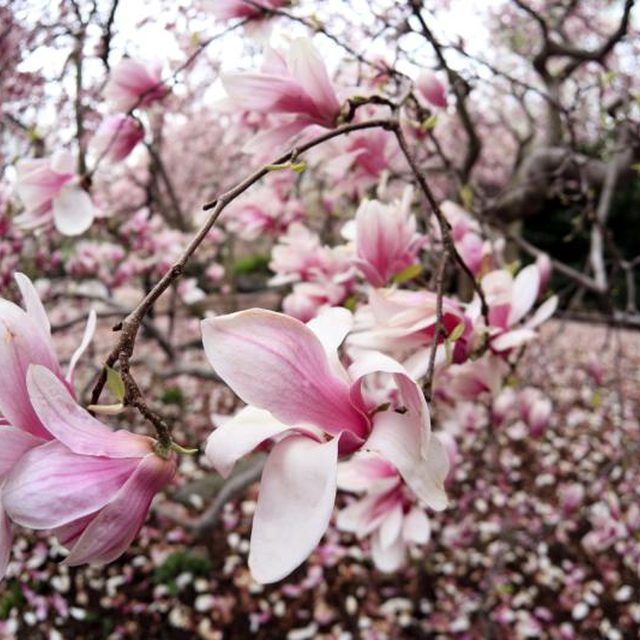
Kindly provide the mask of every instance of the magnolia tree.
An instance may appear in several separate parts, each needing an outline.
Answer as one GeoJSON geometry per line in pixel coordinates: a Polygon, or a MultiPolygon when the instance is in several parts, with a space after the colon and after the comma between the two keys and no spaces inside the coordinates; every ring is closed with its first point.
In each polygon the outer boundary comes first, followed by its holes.
{"type": "MultiPolygon", "coordinates": [[[[144,3],[17,0],[1,8],[0,57],[3,180],[0,193],[0,322],[0,575],[10,570],[14,528],[50,531],[67,551],[65,565],[106,564],[118,559],[134,541],[158,492],[171,494],[184,465],[193,458],[229,480],[197,521],[169,515],[200,535],[217,527],[224,505],[260,478],[247,563],[257,583],[278,582],[299,567],[316,548],[331,522],[360,540],[378,570],[394,573],[406,564],[409,550],[430,542],[432,525],[449,506],[447,495],[468,440],[515,423],[525,439],[541,439],[554,413],[549,396],[513,376],[526,349],[557,309],[560,291],[562,313],[604,318],[612,324],[637,325],[635,267],[640,263],[625,233],[618,232],[621,186],[636,179],[639,144],[634,2],[500,0],[476,7],[468,2],[345,2],[218,0],[188,3],[144,3]],[[169,379],[192,379],[190,403],[176,415],[162,406],[169,379]],[[564,220],[573,236],[567,244],[540,229],[564,220]],[[207,442],[199,442],[190,410],[211,420],[207,442]],[[235,464],[247,456],[251,466],[234,473],[235,464]],[[86,319],[84,336],[74,331],[86,319]]],[[[567,503],[581,501],[578,489],[567,488],[567,503]]]]}

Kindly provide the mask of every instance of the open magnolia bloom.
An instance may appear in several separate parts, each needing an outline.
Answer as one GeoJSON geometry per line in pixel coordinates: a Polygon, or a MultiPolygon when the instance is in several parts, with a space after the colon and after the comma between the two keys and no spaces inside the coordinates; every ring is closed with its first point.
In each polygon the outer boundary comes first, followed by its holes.
{"type": "Polygon", "coordinates": [[[372,558],[377,568],[386,572],[392,572],[402,567],[406,561],[407,549],[412,544],[425,544],[429,541],[431,532],[428,517],[422,508],[417,504],[416,497],[403,481],[394,466],[376,454],[357,454],[350,460],[339,465],[338,476],[338,489],[365,495],[359,500],[354,502],[339,512],[337,519],[338,528],[355,534],[360,538],[370,537],[372,558]]]}
{"type": "Polygon", "coordinates": [[[321,56],[308,38],[297,38],[291,44],[285,57],[270,48],[266,53],[261,72],[228,73],[222,75],[222,81],[233,108],[271,115],[274,119],[274,126],[258,135],[251,143],[251,149],[269,149],[283,144],[311,125],[316,125],[326,128],[335,128],[340,111],[340,105],[321,56]]]}
{"type": "Polygon", "coordinates": [[[356,257],[353,261],[370,284],[376,287],[382,287],[388,284],[391,278],[417,262],[418,253],[425,240],[417,231],[416,220],[410,213],[412,194],[411,188],[406,188],[401,201],[385,204],[377,200],[363,200],[356,213],[356,257]]]}
{"type": "MultiPolygon", "coordinates": [[[[548,298],[534,313],[530,315],[541,289],[541,283],[546,274],[540,264],[531,264],[521,270],[515,277],[506,269],[492,271],[482,278],[481,284],[489,309],[489,333],[491,350],[502,353],[523,345],[537,336],[535,329],[552,316],[557,307],[558,299],[556,295],[548,298]]],[[[481,328],[480,302],[477,296],[467,309],[467,315],[473,319],[476,328],[481,328]]]]}
{"type": "Polygon", "coordinates": [[[43,366],[70,392],[75,365],[91,339],[95,328],[95,314],[91,312],[82,342],[71,358],[66,378],[60,367],[52,344],[50,325],[46,312],[32,283],[24,274],[16,273],[15,278],[24,301],[25,309],[5,299],[0,299],[0,525],[0,578],[5,574],[12,543],[11,523],[2,506],[5,479],[17,463],[27,451],[52,439],[51,433],[34,410],[27,389],[26,372],[32,364],[43,366]]]}
{"type": "MultiPolygon", "coordinates": [[[[414,379],[418,379],[427,373],[429,353],[434,337],[437,320],[437,294],[426,290],[414,291],[391,288],[370,290],[368,304],[357,311],[355,329],[347,339],[347,345],[350,355],[355,356],[363,350],[378,350],[390,355],[402,362],[414,379]]],[[[463,328],[462,340],[456,343],[453,354],[454,361],[462,360],[466,355],[464,339],[471,329],[460,306],[453,300],[444,297],[442,319],[441,340],[445,339],[458,327],[463,328]]],[[[438,364],[445,358],[445,350],[438,350],[438,364]]]]}
{"type": "Polygon", "coordinates": [[[16,190],[25,207],[25,212],[16,218],[17,223],[26,228],[34,228],[53,223],[58,231],[64,235],[73,236],[82,234],[91,226],[95,215],[94,207],[89,195],[79,184],[80,178],[76,175],[73,156],[68,151],[58,151],[49,158],[25,159],[19,161],[17,165],[17,175],[16,190]]]}
{"type": "MultiPolygon", "coordinates": [[[[496,256],[501,255],[504,248],[504,238],[484,239],[480,224],[466,210],[456,203],[446,200],[441,205],[441,210],[451,226],[451,236],[456,249],[472,273],[477,277],[497,267],[496,256]]],[[[439,228],[436,235],[440,235],[439,228]]]]}
{"type": "Polygon", "coordinates": [[[163,98],[168,91],[162,80],[162,65],[158,62],[144,62],[125,57],[112,71],[104,90],[104,97],[110,104],[113,110],[125,112],[137,107],[147,107],[163,98]]]}
{"type": "Polygon", "coordinates": [[[143,524],[152,499],[172,478],[176,470],[175,453],[164,459],[155,453],[155,440],[126,431],[113,431],[95,419],[75,401],[65,384],[50,369],[32,364],[27,372],[27,388],[33,409],[54,440],[30,449],[14,465],[4,484],[2,496],[5,512],[12,521],[28,528],[52,530],[62,544],[71,548],[65,563],[71,566],[89,562],[103,564],[115,560],[127,549],[143,524]]]}
{"type": "Polygon", "coordinates": [[[235,462],[266,440],[275,440],[263,472],[251,537],[249,565],[255,579],[264,583],[280,580],[300,565],[315,548],[328,526],[335,500],[338,458],[362,449],[373,451],[395,466],[405,482],[425,504],[439,511],[447,506],[443,484],[449,467],[445,450],[431,433],[429,412],[422,393],[399,363],[380,353],[368,352],[346,369],[339,360],[338,349],[352,326],[352,315],[344,308],[331,308],[307,324],[282,314],[255,308],[202,321],[203,342],[207,357],[218,374],[248,406],[212,433],[206,446],[206,455],[223,477],[229,474],[235,462]],[[380,404],[380,377],[387,391],[384,404],[380,404]],[[376,383],[375,399],[369,389],[372,381],[376,383]]]}

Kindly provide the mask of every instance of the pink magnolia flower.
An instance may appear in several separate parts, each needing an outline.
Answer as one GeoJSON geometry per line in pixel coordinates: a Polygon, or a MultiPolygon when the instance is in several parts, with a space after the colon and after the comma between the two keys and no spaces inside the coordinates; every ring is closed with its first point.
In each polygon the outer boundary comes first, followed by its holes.
{"type": "Polygon", "coordinates": [[[99,157],[103,156],[114,162],[120,161],[127,157],[138,143],[143,139],[144,135],[142,127],[138,121],[132,117],[125,114],[115,114],[105,118],[99,127],[91,142],[94,152],[99,157]]]}
{"type": "Polygon", "coordinates": [[[446,108],[447,104],[446,90],[444,86],[433,72],[428,71],[424,71],[419,74],[415,84],[419,95],[428,103],[433,106],[440,108],[446,108]]]}
{"type": "Polygon", "coordinates": [[[25,212],[16,219],[17,223],[28,228],[34,228],[48,224],[52,221],[59,232],[65,235],[73,236],[82,234],[91,226],[95,213],[91,198],[79,185],[80,180],[74,170],[74,160],[71,154],[65,151],[59,151],[49,158],[29,159],[20,160],[17,165],[17,192],[25,207],[25,212]]]}
{"type": "Polygon", "coordinates": [[[305,212],[299,202],[294,198],[280,198],[276,190],[266,187],[259,191],[252,197],[235,203],[225,211],[225,225],[227,229],[247,241],[252,241],[265,234],[279,236],[285,233],[291,224],[304,218],[305,212]]]}
{"type": "Polygon", "coordinates": [[[286,6],[290,0],[260,0],[249,2],[245,0],[215,0],[212,9],[215,16],[220,20],[230,20],[236,18],[251,18],[260,16],[262,12],[261,6],[266,10],[273,9],[277,9],[286,6]]]}
{"type": "Polygon", "coordinates": [[[271,270],[277,274],[270,284],[282,284],[295,281],[308,279],[314,272],[322,268],[320,255],[323,251],[319,236],[301,223],[294,223],[288,227],[287,232],[280,237],[278,243],[273,247],[269,266],[271,270]]]}
{"type": "Polygon", "coordinates": [[[0,578],[5,574],[12,543],[11,523],[2,505],[5,478],[27,451],[52,439],[52,435],[34,410],[28,393],[25,373],[32,364],[44,367],[70,391],[75,366],[91,338],[95,327],[95,314],[91,314],[81,343],[70,359],[68,372],[64,378],[55,354],[51,338],[50,326],[45,310],[31,281],[23,274],[17,273],[15,277],[25,304],[25,310],[5,299],[0,299],[0,439],[2,443],[0,450],[0,578]]]}
{"type": "Polygon", "coordinates": [[[496,397],[502,388],[503,381],[509,370],[508,364],[501,358],[491,353],[487,353],[475,360],[468,360],[461,364],[454,364],[439,372],[435,382],[435,389],[439,398],[453,403],[463,400],[475,400],[482,396],[496,397]]]}
{"type": "MultiPolygon", "coordinates": [[[[557,307],[557,296],[550,297],[525,321],[526,316],[530,314],[540,291],[540,272],[537,264],[531,264],[520,271],[515,278],[505,269],[492,271],[482,278],[481,285],[489,307],[489,324],[490,346],[496,353],[504,353],[533,339],[537,334],[535,329],[553,315],[557,307]]],[[[477,328],[482,328],[479,311],[479,299],[476,297],[467,310],[467,314],[474,320],[477,328]]]]}
{"type": "Polygon", "coordinates": [[[371,552],[374,563],[380,571],[393,572],[405,565],[408,546],[412,544],[425,544],[429,541],[431,533],[429,521],[423,509],[419,507],[415,495],[405,484],[393,465],[376,455],[358,454],[348,461],[339,465],[338,476],[338,489],[365,495],[362,499],[352,503],[340,511],[337,518],[338,529],[354,533],[360,538],[371,537],[371,552]]]}
{"type": "MultiPolygon", "coordinates": [[[[350,351],[371,350],[382,351],[401,361],[415,379],[423,376],[426,372],[437,319],[437,297],[435,293],[423,290],[415,291],[388,288],[390,289],[370,289],[368,304],[357,311],[355,329],[346,342],[350,351]]],[[[445,298],[443,304],[442,341],[461,324],[466,325],[464,313],[455,301],[445,298]]],[[[454,348],[454,358],[462,357],[463,346],[461,341],[459,350],[457,342],[454,348]]],[[[443,351],[439,354],[441,362],[445,355],[443,351]]]]}
{"type": "Polygon", "coordinates": [[[376,200],[363,200],[356,214],[356,246],[357,258],[353,261],[371,285],[378,287],[386,286],[391,278],[416,262],[417,256],[422,244],[422,237],[417,233],[415,216],[410,215],[410,208],[412,192],[408,188],[401,202],[386,205],[376,200]]]}
{"type": "Polygon", "coordinates": [[[340,110],[340,105],[321,56],[308,38],[298,38],[291,43],[286,58],[271,49],[267,54],[261,72],[223,74],[222,79],[224,87],[234,108],[274,115],[275,125],[253,140],[253,147],[267,148],[283,144],[312,124],[327,128],[335,127],[340,110]]]}
{"type": "Polygon", "coordinates": [[[343,304],[352,287],[335,282],[328,278],[323,278],[312,282],[300,282],[293,285],[292,292],[285,297],[282,304],[283,311],[297,319],[306,322],[314,318],[325,309],[343,304]]]}
{"type": "Polygon", "coordinates": [[[446,201],[441,204],[441,209],[451,226],[451,235],[456,249],[473,274],[478,276],[489,270],[497,268],[495,256],[502,253],[504,242],[502,238],[492,241],[483,239],[480,226],[470,214],[457,204],[451,201],[446,201]]]}
{"type": "Polygon", "coordinates": [[[31,365],[27,373],[27,387],[32,406],[39,420],[55,439],[27,451],[13,467],[3,487],[2,500],[7,515],[13,522],[29,528],[52,530],[62,544],[71,548],[65,564],[73,566],[89,562],[103,564],[115,560],[127,549],[141,528],[154,495],[170,482],[176,470],[174,455],[166,459],[156,454],[154,439],[124,431],[112,431],[79,406],[64,383],[51,370],[39,365],[31,365]]]}
{"type": "Polygon", "coordinates": [[[316,156],[322,158],[322,168],[332,183],[332,195],[339,195],[342,191],[350,194],[354,193],[360,196],[382,180],[387,173],[393,169],[394,160],[398,155],[399,151],[394,135],[381,129],[373,129],[354,132],[348,136],[331,141],[316,152],[316,156]]]}
{"type": "Polygon", "coordinates": [[[146,63],[136,60],[125,58],[112,70],[104,92],[105,99],[109,102],[114,111],[126,112],[137,107],[147,107],[163,98],[167,91],[162,80],[162,66],[159,62],[146,63]]]}
{"type": "Polygon", "coordinates": [[[255,579],[265,583],[280,580],[303,562],[317,545],[328,525],[335,499],[338,458],[363,448],[376,452],[395,467],[417,496],[434,509],[442,509],[447,505],[443,485],[449,463],[442,445],[431,434],[428,408],[420,390],[398,363],[380,354],[370,354],[344,369],[336,351],[351,327],[351,313],[338,307],[321,314],[307,325],[285,315],[255,308],[202,321],[203,340],[206,355],[219,376],[249,405],[213,432],[207,442],[206,455],[221,475],[228,475],[236,461],[270,438],[276,440],[264,469],[251,537],[249,565],[255,579]],[[367,380],[373,374],[379,374],[396,384],[390,395],[388,408],[379,406],[367,392],[367,380]]]}
{"type": "Polygon", "coordinates": [[[299,222],[290,225],[286,233],[272,249],[272,259],[269,266],[276,274],[269,282],[273,286],[294,283],[293,292],[282,301],[285,312],[303,321],[307,321],[316,316],[322,308],[339,305],[349,296],[354,286],[355,275],[350,248],[343,246],[330,247],[321,245],[319,237],[299,222]]]}

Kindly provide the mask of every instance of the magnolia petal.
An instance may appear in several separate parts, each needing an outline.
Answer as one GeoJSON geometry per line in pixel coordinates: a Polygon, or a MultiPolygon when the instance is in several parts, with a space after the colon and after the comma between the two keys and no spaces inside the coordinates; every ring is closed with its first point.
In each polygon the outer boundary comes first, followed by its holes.
{"type": "Polygon", "coordinates": [[[371,351],[362,353],[349,369],[349,374],[354,381],[351,388],[351,394],[352,400],[356,406],[364,406],[365,404],[362,394],[362,382],[366,376],[376,373],[384,373],[392,375],[399,390],[404,404],[411,414],[418,417],[417,423],[420,427],[420,435],[424,448],[428,444],[430,429],[430,416],[428,407],[423,394],[418,386],[403,366],[395,360],[379,352],[371,351]]]}
{"type": "Polygon", "coordinates": [[[73,353],[69,363],[66,379],[70,384],[73,382],[73,377],[76,365],[82,355],[87,348],[91,341],[95,332],[97,319],[96,312],[92,309],[89,314],[82,339],[79,346],[73,353]]]}
{"type": "Polygon", "coordinates": [[[56,228],[61,234],[69,236],[76,236],[81,234],[88,230],[92,223],[94,218],[94,208],[89,194],[78,186],[68,185],[61,189],[57,196],[53,200],[53,215],[56,228]]]}
{"type": "Polygon", "coordinates": [[[338,471],[338,488],[344,491],[359,493],[374,489],[378,492],[389,487],[390,481],[397,482],[399,479],[395,468],[378,455],[367,452],[358,452],[347,461],[339,464],[338,471]]]}
{"type": "Polygon", "coordinates": [[[8,301],[0,299],[0,375],[0,412],[10,425],[39,437],[46,438],[50,437],[32,408],[26,388],[26,372],[31,363],[40,364],[50,369],[55,375],[61,375],[56,357],[46,327],[38,325],[32,316],[16,305],[8,301]]]}
{"type": "Polygon", "coordinates": [[[525,324],[525,327],[529,329],[534,329],[536,328],[550,318],[555,312],[557,308],[559,300],[557,295],[554,295],[546,300],[535,312],[525,324]]]}
{"type": "Polygon", "coordinates": [[[12,525],[4,510],[0,496],[0,581],[4,578],[9,562],[12,548],[13,538],[12,525]]]}
{"type": "Polygon", "coordinates": [[[75,167],[75,162],[73,154],[67,150],[62,149],[52,153],[50,166],[51,170],[57,173],[64,174],[73,174],[75,167]]]}
{"type": "Polygon", "coordinates": [[[361,537],[368,523],[367,513],[370,512],[375,498],[368,496],[360,500],[355,501],[338,512],[336,520],[336,526],[343,531],[353,533],[361,537]]]}
{"type": "Polygon", "coordinates": [[[291,436],[278,443],[271,452],[264,468],[252,531],[249,564],[253,578],[262,583],[272,583],[284,578],[302,563],[319,543],[329,523],[335,501],[337,468],[338,438],[322,444],[304,436],[291,436]]]}
{"type": "Polygon", "coordinates": [[[328,356],[334,354],[338,349],[353,326],[353,315],[349,310],[343,307],[332,307],[322,310],[319,315],[306,324],[313,332],[319,340],[324,348],[328,356]]]}
{"type": "Polygon", "coordinates": [[[317,108],[329,125],[340,111],[340,106],[326,69],[324,62],[309,38],[298,38],[291,43],[287,58],[287,62],[293,76],[313,100],[317,108]]]}
{"type": "Polygon", "coordinates": [[[402,531],[403,519],[403,510],[402,505],[399,501],[389,512],[381,524],[380,529],[380,544],[382,548],[387,548],[393,545],[398,539],[402,531]]]}
{"type": "Polygon", "coordinates": [[[125,552],[137,535],[145,520],[153,497],[169,483],[175,474],[175,462],[164,460],[152,453],[141,460],[133,473],[111,501],[102,509],[81,534],[64,563],[70,567],[86,563],[105,564],[113,561],[125,552]]]}
{"type": "Polygon", "coordinates": [[[406,558],[406,547],[400,536],[396,539],[395,543],[389,546],[383,546],[381,542],[381,535],[380,531],[376,531],[372,537],[371,542],[371,552],[373,561],[377,569],[381,571],[390,573],[398,570],[404,565],[406,558]]]}
{"type": "Polygon", "coordinates": [[[45,443],[42,439],[36,437],[22,430],[9,426],[0,426],[0,478],[7,474],[20,458],[29,450],[35,446],[45,443]]]}
{"type": "Polygon", "coordinates": [[[58,527],[99,510],[111,500],[140,463],[140,458],[107,458],[75,454],[59,442],[54,441],[34,448],[27,452],[14,467],[7,479],[3,491],[4,506],[11,519],[18,524],[35,529],[50,529],[58,527]]]}
{"type": "Polygon", "coordinates": [[[98,512],[96,512],[80,518],[52,530],[52,532],[56,537],[59,543],[69,549],[75,543],[86,528],[96,516],[98,512]]]}
{"type": "Polygon", "coordinates": [[[248,406],[240,410],[236,415],[214,430],[207,440],[205,455],[221,476],[227,477],[231,472],[237,460],[251,452],[264,441],[284,432],[292,428],[278,421],[267,411],[248,406]]]}
{"type": "Polygon", "coordinates": [[[531,264],[520,271],[513,281],[512,298],[511,306],[508,318],[508,325],[511,326],[520,321],[532,308],[538,296],[540,285],[540,276],[538,268],[535,264],[531,264]]]}
{"type": "Polygon", "coordinates": [[[402,530],[402,535],[405,541],[417,544],[425,544],[430,540],[431,534],[431,529],[429,520],[425,512],[418,507],[414,507],[409,512],[404,519],[402,530]]]}
{"type": "Polygon", "coordinates": [[[365,417],[352,406],[347,383],[331,373],[329,364],[322,344],[309,327],[290,316],[260,309],[252,309],[202,321],[202,328],[204,348],[209,361],[218,374],[246,403],[271,412],[275,418],[289,425],[304,423],[318,426],[334,436],[344,429],[361,436],[365,433],[367,424],[365,417]]]}
{"type": "Polygon", "coordinates": [[[224,88],[232,102],[238,105],[242,105],[250,111],[281,113],[311,113],[317,110],[310,96],[300,90],[298,83],[291,79],[282,76],[260,73],[243,72],[239,73],[226,73],[221,75],[221,80],[224,88]]]}
{"type": "Polygon", "coordinates": [[[341,307],[331,307],[323,310],[314,318],[306,323],[320,341],[324,349],[332,371],[337,376],[348,381],[349,379],[348,375],[338,356],[338,350],[341,345],[353,326],[353,315],[348,309],[341,307]]]}
{"type": "Polygon", "coordinates": [[[537,337],[536,332],[529,328],[521,328],[503,333],[491,340],[491,348],[497,352],[503,352],[522,345],[531,340],[537,337]]]}
{"type": "Polygon", "coordinates": [[[448,460],[441,444],[432,433],[425,450],[419,419],[409,413],[401,414],[391,411],[387,411],[376,414],[371,435],[365,444],[366,448],[376,452],[393,464],[412,490],[433,509],[441,510],[447,507],[447,500],[444,488],[444,480],[448,471],[448,460]]]}
{"type": "Polygon", "coordinates": [[[16,272],[14,276],[24,302],[27,314],[32,317],[37,326],[43,329],[48,336],[51,333],[49,320],[46,311],[34,286],[30,279],[22,273],[16,272]]]}
{"type": "Polygon", "coordinates": [[[132,458],[144,456],[152,451],[153,439],[126,431],[113,431],[94,418],[75,401],[65,384],[50,371],[42,366],[31,365],[27,374],[27,385],[31,402],[36,413],[51,434],[75,453],[91,456],[107,456],[113,458],[132,458]]]}
{"type": "Polygon", "coordinates": [[[295,118],[295,119],[269,129],[263,130],[247,141],[242,150],[246,153],[261,154],[269,154],[270,158],[274,149],[278,149],[283,147],[296,136],[309,126],[309,122],[302,118],[295,118]]]}

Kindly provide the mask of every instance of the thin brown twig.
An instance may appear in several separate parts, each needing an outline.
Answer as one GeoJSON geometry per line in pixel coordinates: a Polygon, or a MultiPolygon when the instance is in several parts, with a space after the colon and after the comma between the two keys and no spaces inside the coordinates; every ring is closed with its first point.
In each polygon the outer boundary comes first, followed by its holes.
{"type": "Polygon", "coordinates": [[[424,395],[427,401],[431,402],[436,355],[440,338],[443,331],[443,307],[445,272],[449,257],[449,251],[445,245],[438,268],[436,279],[437,300],[436,301],[436,322],[433,337],[433,341],[430,352],[428,368],[423,388],[424,395]]]}

